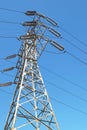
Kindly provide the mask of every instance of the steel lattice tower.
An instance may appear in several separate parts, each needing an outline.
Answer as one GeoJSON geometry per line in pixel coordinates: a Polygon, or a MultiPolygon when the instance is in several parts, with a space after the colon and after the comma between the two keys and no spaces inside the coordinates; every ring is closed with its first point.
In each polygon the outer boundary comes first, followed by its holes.
{"type": "MultiPolygon", "coordinates": [[[[24,130],[24,129],[28,130],[29,128],[32,130],[59,130],[59,127],[53,110],[47,91],[42,78],[38,64],[38,59],[39,59],[47,44],[49,43],[61,51],[65,50],[64,49],[63,47],[58,44],[54,41],[50,40],[45,35],[47,30],[52,33],[58,37],[60,37],[60,34],[53,29],[43,24],[43,20],[45,19],[52,24],[56,25],[56,23],[51,19],[40,14],[39,14],[35,11],[27,11],[25,14],[31,17],[32,15],[33,19],[32,21],[25,22],[24,21],[23,26],[26,26],[27,30],[26,35],[22,35],[19,39],[22,40],[22,44],[18,54],[16,55],[12,55],[7,57],[7,59],[18,56],[19,57],[18,60],[17,65],[16,63],[17,73],[14,82],[16,85],[16,89],[14,93],[13,100],[9,111],[4,129],[5,130],[20,130],[18,129],[24,130]]],[[[7,85],[11,84],[10,81],[7,85]]],[[[12,68],[7,69],[10,70],[14,68],[12,68]]]]}

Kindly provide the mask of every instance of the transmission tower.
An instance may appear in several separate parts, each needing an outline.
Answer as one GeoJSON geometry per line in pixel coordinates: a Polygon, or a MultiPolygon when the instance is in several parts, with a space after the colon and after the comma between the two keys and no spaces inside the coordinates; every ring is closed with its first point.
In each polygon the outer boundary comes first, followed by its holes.
{"type": "MultiPolygon", "coordinates": [[[[14,57],[18,56],[18,60],[16,66],[17,72],[15,77],[14,82],[8,82],[4,84],[1,85],[3,86],[10,85],[14,83],[15,85],[16,83],[16,90],[15,90],[12,102],[9,113],[8,114],[4,130],[20,130],[18,129],[24,130],[24,129],[28,130],[29,128],[32,130],[59,130],[59,126],[56,119],[50,100],[45,86],[42,78],[38,64],[38,59],[39,59],[47,44],[49,43],[61,51],[64,51],[64,48],[56,42],[48,38],[47,33],[48,35],[48,32],[58,37],[62,36],[56,31],[52,28],[45,25],[44,22],[45,20],[45,24],[47,21],[48,23],[54,25],[52,26],[57,26],[57,23],[55,22],[51,19],[50,18],[38,13],[35,11],[27,11],[25,14],[31,19],[33,20],[25,22],[22,24],[25,28],[26,26],[26,33],[25,35],[21,35],[19,38],[22,42],[20,49],[18,54],[11,55],[5,58],[7,59],[16,58],[14,57]]],[[[10,68],[4,69],[3,72],[10,71],[8,70],[12,70],[16,67],[12,67],[10,68]]]]}

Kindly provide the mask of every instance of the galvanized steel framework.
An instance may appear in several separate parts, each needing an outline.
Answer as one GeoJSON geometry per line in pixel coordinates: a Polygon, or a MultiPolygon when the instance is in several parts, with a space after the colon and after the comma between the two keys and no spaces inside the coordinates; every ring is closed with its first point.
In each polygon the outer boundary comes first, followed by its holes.
{"type": "MultiPolygon", "coordinates": [[[[54,21],[49,18],[37,13],[38,12],[32,11],[28,11],[24,14],[34,17],[32,21],[25,22],[24,21],[23,26],[26,26],[27,30],[27,31],[26,35],[22,35],[19,39],[22,40],[22,44],[19,52],[17,55],[19,58],[17,64],[16,63],[17,73],[14,82],[16,85],[16,89],[14,94],[12,103],[8,115],[4,129],[5,130],[17,130],[22,129],[22,130],[26,129],[39,130],[45,130],[43,129],[52,130],[59,130],[59,128],[53,109],[49,99],[48,94],[41,75],[39,67],[37,62],[38,60],[45,48],[48,43],[52,44],[55,47],[61,51],[65,50],[64,49],[63,47],[58,44],[54,41],[48,39],[45,35],[47,30],[52,33],[58,37],[60,37],[60,34],[53,29],[49,27],[48,27],[44,24],[43,23],[43,19],[48,19],[48,23],[49,22],[52,24],[56,24],[54,21]]],[[[9,58],[12,56],[8,57],[9,58]]]]}

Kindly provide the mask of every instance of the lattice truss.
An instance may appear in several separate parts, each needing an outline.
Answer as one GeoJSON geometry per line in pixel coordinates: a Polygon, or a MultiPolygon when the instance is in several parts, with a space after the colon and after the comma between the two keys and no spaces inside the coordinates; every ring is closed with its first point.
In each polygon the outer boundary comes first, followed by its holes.
{"type": "Polygon", "coordinates": [[[22,41],[21,47],[18,54],[11,55],[6,57],[6,60],[13,58],[15,58],[17,56],[19,57],[17,62],[16,67],[7,68],[2,71],[5,72],[15,69],[14,68],[18,69],[15,77],[14,82],[9,82],[2,84],[0,84],[0,86],[8,86],[14,83],[15,85],[16,83],[16,90],[15,90],[12,102],[9,113],[8,114],[4,130],[17,130],[21,129],[22,130],[26,129],[37,130],[46,130],[44,129],[51,130],[59,130],[59,128],[53,109],[44,84],[40,71],[39,67],[37,62],[45,48],[48,43],[49,43],[61,51],[64,51],[64,48],[53,40],[50,40],[47,36],[49,30],[51,36],[51,34],[52,34],[58,37],[61,37],[61,35],[56,31],[52,28],[47,26],[44,24],[44,20],[48,22],[54,26],[58,26],[56,25],[58,24],[51,19],[42,15],[43,14],[39,14],[35,11],[26,11],[28,12],[24,13],[32,18],[32,21],[25,22],[24,21],[23,26],[26,27],[26,33],[25,35],[21,35],[18,39],[22,41]]]}

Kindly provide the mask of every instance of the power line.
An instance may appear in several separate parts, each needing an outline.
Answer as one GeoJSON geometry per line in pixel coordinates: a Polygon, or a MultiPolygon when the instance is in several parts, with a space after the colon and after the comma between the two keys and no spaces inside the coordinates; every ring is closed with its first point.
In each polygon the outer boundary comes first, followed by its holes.
{"type": "Polygon", "coordinates": [[[1,21],[0,22],[1,23],[12,24],[22,25],[21,24],[21,23],[9,21],[3,20],[1,21]]]}
{"type": "Polygon", "coordinates": [[[0,8],[0,10],[3,10],[11,12],[21,13],[24,14],[24,12],[11,9],[5,8],[0,8]]]}
{"type": "MultiPolygon", "coordinates": [[[[87,44],[86,43],[82,41],[74,35],[62,27],[57,25],[58,29],[59,28],[66,33],[76,40],[83,45],[87,47],[87,44]]],[[[24,12],[11,9],[4,8],[0,8],[0,10],[4,10],[7,11],[20,13],[24,14],[24,12]]]]}
{"type": "Polygon", "coordinates": [[[81,63],[87,66],[87,62],[86,62],[82,60],[81,59],[70,52],[68,51],[65,52],[75,59],[81,63]]]}
{"type": "Polygon", "coordinates": [[[7,60],[4,58],[0,58],[0,61],[4,60],[5,61],[12,64],[16,64],[16,63],[9,60],[7,60]]]}
{"type": "MultiPolygon", "coordinates": [[[[67,53],[68,54],[81,63],[87,66],[87,63],[76,56],[68,51],[64,51],[63,53],[67,53]]],[[[11,39],[9,38],[14,39],[20,40],[18,39],[20,38],[16,37],[8,36],[0,35],[0,38],[4,38],[11,39]]],[[[55,54],[60,54],[58,53],[52,52],[48,52],[48,53],[55,54]]],[[[84,53],[86,53],[85,51],[84,53]]]]}
{"type": "MultiPolygon", "coordinates": [[[[83,111],[72,106],[65,103],[61,101],[56,99],[57,98],[49,97],[56,102],[61,104],[73,110],[81,113],[87,115],[87,113],[83,111]]],[[[4,93],[8,94],[12,96],[12,93],[5,90],[2,90],[0,87],[0,91],[4,93]]]]}
{"type": "Polygon", "coordinates": [[[0,34],[0,38],[9,38],[14,39],[18,39],[18,37],[6,36],[0,34]]]}
{"type": "MultiPolygon", "coordinates": [[[[66,104],[63,102],[52,97],[50,97],[50,98],[58,103],[59,103],[69,108],[74,110],[83,114],[86,114],[87,116],[87,113],[81,110],[74,107],[70,105],[66,104]]],[[[0,91],[10,95],[12,95],[12,93],[5,90],[2,90],[0,87],[0,91]]]]}
{"type": "MultiPolygon", "coordinates": [[[[79,99],[80,100],[85,101],[83,102],[87,102],[87,100],[71,92],[63,88],[59,87],[55,84],[51,82],[49,82],[45,80],[48,84],[54,85],[54,87],[63,91],[71,95],[72,96],[73,96],[79,99]]],[[[1,73],[7,76],[14,77],[14,76],[6,73],[2,73],[2,71],[0,71],[1,73]]]]}
{"type": "Polygon", "coordinates": [[[71,92],[63,88],[56,85],[56,84],[45,80],[45,82],[51,85],[53,85],[54,88],[55,86],[55,88],[60,90],[71,95],[72,96],[78,99],[87,103],[87,100],[71,92]]]}
{"type": "MultiPolygon", "coordinates": [[[[41,67],[42,68],[54,75],[55,75],[60,78],[66,81],[75,86],[76,86],[85,91],[87,91],[87,89],[72,81],[64,77],[63,76],[56,73],[52,71],[47,68],[42,66],[43,65],[40,65],[41,67]]],[[[74,55],[67,51],[67,53],[75,59],[84,64],[87,65],[87,63],[86,63],[74,55]]],[[[15,63],[10,61],[3,59],[5,58],[0,58],[2,60],[4,60],[13,64],[15,63]]],[[[53,54],[58,54],[56,53],[52,52],[52,54],[55,53],[53,54]]]]}
{"type": "Polygon", "coordinates": [[[0,70],[0,73],[6,75],[4,76],[15,77],[13,75],[6,73],[5,73],[0,70]]]}
{"type": "Polygon", "coordinates": [[[12,93],[7,91],[0,88],[0,91],[4,93],[8,94],[12,96],[12,93]]]}
{"type": "Polygon", "coordinates": [[[61,52],[57,53],[59,52],[54,52],[46,50],[43,51],[50,54],[64,54],[66,52],[61,52]]]}
{"type": "Polygon", "coordinates": [[[86,115],[87,115],[87,113],[79,109],[72,106],[61,101],[56,99],[57,98],[49,97],[56,102],[61,104],[73,110],[83,114],[86,115]]]}
{"type": "MultiPolygon", "coordinates": [[[[85,101],[83,102],[87,102],[87,100],[71,92],[65,89],[60,87],[53,83],[45,80],[45,82],[47,82],[49,84],[54,85],[54,87],[63,91],[71,95],[72,96],[73,96],[79,99],[80,100],[85,101]]],[[[5,75],[11,77],[15,77],[13,75],[5,73],[2,73],[2,71],[0,71],[1,73],[5,75]]]]}
{"type": "Polygon", "coordinates": [[[53,70],[50,70],[47,68],[41,65],[40,66],[41,68],[54,75],[60,78],[73,85],[83,90],[83,91],[87,91],[87,89],[72,81],[59,74],[56,74],[58,73],[51,71],[53,70]]]}
{"type": "Polygon", "coordinates": [[[61,38],[64,39],[67,43],[76,48],[80,51],[87,55],[87,52],[82,49],[76,45],[74,43],[63,37],[61,38]]]}
{"type": "MultiPolygon", "coordinates": [[[[62,53],[67,53],[68,54],[76,60],[85,65],[86,66],[87,66],[87,62],[86,62],[82,60],[78,57],[70,52],[66,50],[62,53]]],[[[51,54],[57,54],[59,53],[54,52],[51,52],[51,54]]]]}
{"type": "MultiPolygon", "coordinates": [[[[80,61],[80,62],[85,64],[86,66],[87,64],[87,63],[86,63],[78,58],[74,55],[68,52],[66,52],[74,58],[80,61]]],[[[87,53],[87,52],[85,52],[74,44],[70,44],[72,45],[80,50],[85,53],[87,53]]],[[[6,21],[8,22],[4,21],[0,21],[0,22],[11,23],[16,24],[20,24],[18,23],[12,22],[6,21]]],[[[16,37],[12,37],[0,36],[0,37],[7,38],[18,38],[16,37]]],[[[10,11],[14,11],[16,10],[12,10],[6,9],[4,9],[10,11]]],[[[64,39],[68,42],[70,43],[70,41],[66,40],[68,39],[62,38],[64,39]]],[[[52,53],[53,52],[48,52],[48,53],[52,53]]],[[[59,54],[57,53],[55,53],[55,54],[59,54]]],[[[17,12],[18,12],[20,11],[16,11],[17,12]]],[[[2,7],[2,9],[3,9],[3,8],[2,7]]],[[[53,53],[53,54],[54,54],[54,53],[53,53]]]]}
{"type": "MultiPolygon", "coordinates": [[[[81,51],[82,52],[87,55],[87,52],[82,49],[72,42],[67,39],[63,37],[60,37],[63,39],[69,44],[74,47],[81,51]]],[[[22,23],[15,22],[9,21],[0,21],[0,23],[4,23],[13,24],[22,25],[22,23]]],[[[5,38],[13,38],[15,37],[11,37],[1,36],[0,37],[5,38]]],[[[47,53],[51,53],[53,52],[49,52],[47,53]]],[[[56,54],[54,51],[53,55],[55,53],[56,54]]]]}
{"type": "MultiPolygon", "coordinates": [[[[56,99],[57,98],[49,97],[56,102],[61,104],[73,110],[81,113],[87,115],[87,113],[83,111],[72,106],[65,103],[61,101],[56,99]]],[[[5,90],[2,90],[0,87],[0,91],[4,93],[8,94],[12,96],[12,93],[5,90]]]]}
{"type": "Polygon", "coordinates": [[[59,28],[66,33],[76,40],[81,44],[85,46],[86,48],[87,46],[87,44],[86,43],[82,41],[74,35],[62,27],[60,26],[57,27],[59,28]]]}

